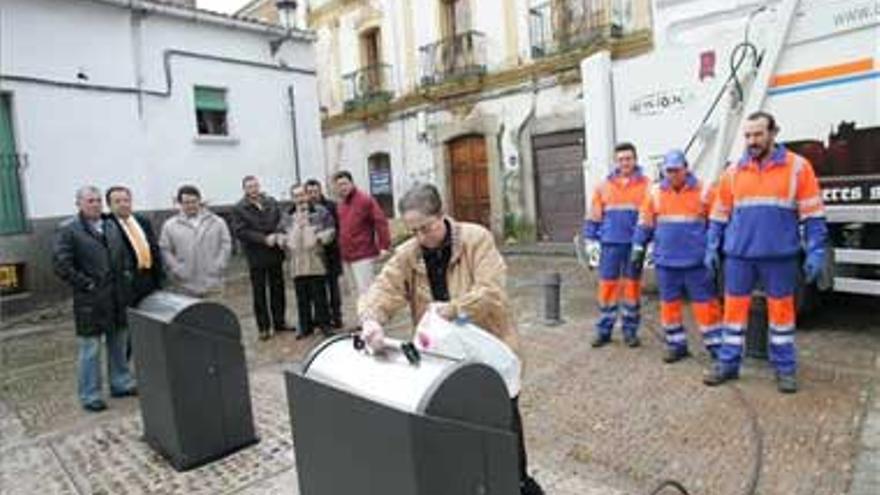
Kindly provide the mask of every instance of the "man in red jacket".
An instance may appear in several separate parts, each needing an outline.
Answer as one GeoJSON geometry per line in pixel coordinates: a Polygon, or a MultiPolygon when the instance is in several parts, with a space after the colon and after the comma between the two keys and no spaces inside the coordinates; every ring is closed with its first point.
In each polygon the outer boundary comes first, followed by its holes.
{"type": "Polygon", "coordinates": [[[345,270],[354,281],[358,296],[363,295],[371,285],[374,277],[373,266],[376,259],[385,256],[390,247],[390,233],[388,221],[377,201],[371,196],[357,189],[349,172],[342,170],[333,175],[333,179],[337,194],[338,232],[339,247],[345,270]]]}

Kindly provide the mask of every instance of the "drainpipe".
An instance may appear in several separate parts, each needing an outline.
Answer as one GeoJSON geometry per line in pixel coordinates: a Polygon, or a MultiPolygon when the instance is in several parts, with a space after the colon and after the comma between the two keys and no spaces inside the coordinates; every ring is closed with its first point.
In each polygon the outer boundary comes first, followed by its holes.
{"type": "Polygon", "coordinates": [[[294,86],[290,85],[288,88],[288,92],[290,115],[291,122],[292,140],[294,164],[295,179],[295,183],[301,183],[301,175],[298,140],[297,133],[296,114],[295,95],[294,86]]]}
{"type": "Polygon", "coordinates": [[[496,141],[497,153],[499,160],[499,172],[501,180],[502,210],[501,214],[500,237],[503,241],[505,234],[504,229],[505,217],[509,208],[506,191],[506,181],[505,158],[503,152],[503,137],[505,129],[505,125],[502,117],[502,121],[496,136],[496,141]]]}
{"type": "MultiPolygon", "coordinates": [[[[529,111],[515,131],[515,145],[518,156],[518,164],[521,181],[524,161],[525,151],[522,139],[527,126],[534,120],[536,113],[536,106],[538,90],[537,81],[533,80],[531,103],[529,111]]],[[[519,200],[523,206],[523,216],[528,215],[532,217],[530,220],[537,226],[537,213],[527,210],[525,198],[526,192],[525,187],[521,187],[519,193],[519,200]]],[[[511,171],[510,178],[516,177],[511,171]]],[[[537,228],[534,233],[537,237],[537,228]]]]}

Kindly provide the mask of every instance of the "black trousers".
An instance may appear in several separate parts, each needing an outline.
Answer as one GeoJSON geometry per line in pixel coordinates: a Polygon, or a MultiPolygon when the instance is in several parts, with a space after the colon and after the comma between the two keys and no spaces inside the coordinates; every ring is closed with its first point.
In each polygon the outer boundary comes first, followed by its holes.
{"type": "Polygon", "coordinates": [[[282,262],[265,267],[250,267],[250,274],[254,312],[259,330],[266,331],[271,327],[277,330],[285,329],[285,317],[286,303],[282,262]],[[267,288],[269,293],[269,299],[271,306],[271,322],[269,310],[267,306],[267,288]]]}
{"type": "Polygon", "coordinates": [[[328,304],[328,293],[326,277],[322,275],[308,276],[294,277],[294,281],[297,301],[299,324],[299,331],[304,334],[309,334],[313,332],[314,328],[329,329],[330,319],[328,304]]]}
{"type": "Polygon", "coordinates": [[[511,399],[512,413],[512,423],[511,427],[513,432],[517,435],[518,439],[519,462],[518,466],[520,479],[522,481],[526,480],[528,476],[527,469],[527,456],[525,447],[523,427],[521,415],[518,403],[518,396],[511,399]]]}
{"type": "Polygon", "coordinates": [[[331,273],[326,276],[326,284],[329,297],[330,309],[330,314],[332,322],[342,322],[341,300],[339,284],[339,274],[331,273]]]}

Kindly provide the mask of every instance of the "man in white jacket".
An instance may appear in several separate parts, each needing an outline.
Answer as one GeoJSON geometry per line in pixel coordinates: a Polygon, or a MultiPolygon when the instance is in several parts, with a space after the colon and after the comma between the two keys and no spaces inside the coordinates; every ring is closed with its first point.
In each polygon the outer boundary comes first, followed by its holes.
{"type": "Polygon", "coordinates": [[[216,297],[222,295],[224,284],[224,275],[231,253],[231,237],[229,229],[224,220],[203,206],[200,192],[195,186],[185,185],[178,188],[177,197],[180,213],[167,220],[162,227],[159,242],[161,253],[174,288],[180,292],[197,297],[216,297]]]}

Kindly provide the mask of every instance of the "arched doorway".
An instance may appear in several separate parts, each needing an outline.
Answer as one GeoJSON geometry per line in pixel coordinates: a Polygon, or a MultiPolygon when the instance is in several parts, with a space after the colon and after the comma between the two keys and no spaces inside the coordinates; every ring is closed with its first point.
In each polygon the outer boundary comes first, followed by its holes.
{"type": "Polygon", "coordinates": [[[447,142],[450,166],[450,191],[452,199],[452,203],[449,208],[452,214],[457,220],[478,223],[490,228],[491,210],[488,166],[485,139],[482,135],[470,135],[457,138],[447,142]]]}

